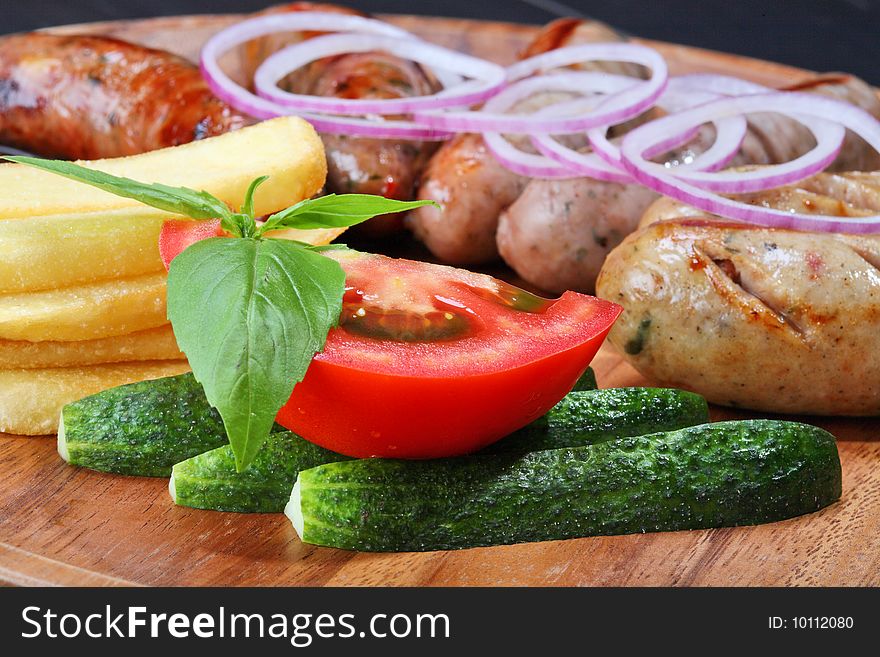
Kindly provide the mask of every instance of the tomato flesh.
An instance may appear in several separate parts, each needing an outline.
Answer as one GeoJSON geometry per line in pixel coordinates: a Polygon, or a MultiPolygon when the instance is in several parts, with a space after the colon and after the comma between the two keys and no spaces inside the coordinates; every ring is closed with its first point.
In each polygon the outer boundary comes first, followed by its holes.
{"type": "Polygon", "coordinates": [[[429,458],[458,455],[477,451],[543,415],[569,391],[596,353],[621,308],[611,303],[567,291],[558,301],[545,300],[486,276],[441,266],[350,252],[333,252],[347,273],[347,291],[340,326],[330,331],[324,351],[317,356],[277,418],[279,423],[323,447],[355,457],[429,458]]]}
{"type": "Polygon", "coordinates": [[[164,223],[160,233],[159,242],[159,254],[167,270],[174,257],[191,245],[199,240],[225,235],[219,220],[195,221],[191,220],[169,220],[164,223]]]}
{"type": "Polygon", "coordinates": [[[326,255],[337,260],[346,272],[346,289],[339,326],[330,330],[324,351],[316,355],[305,376],[276,418],[280,424],[326,449],[356,457],[430,458],[459,455],[479,450],[543,415],[569,391],[596,353],[622,308],[612,303],[569,291],[556,300],[543,299],[490,277],[449,267],[348,251],[329,251],[326,255]]]}

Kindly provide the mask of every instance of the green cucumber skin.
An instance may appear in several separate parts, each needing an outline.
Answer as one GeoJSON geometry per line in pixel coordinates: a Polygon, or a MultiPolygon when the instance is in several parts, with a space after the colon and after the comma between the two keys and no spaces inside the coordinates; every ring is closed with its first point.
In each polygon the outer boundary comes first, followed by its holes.
{"type": "Polygon", "coordinates": [[[484,449],[481,453],[525,452],[583,446],[614,439],[674,430],[709,422],[708,403],[700,395],[676,389],[654,388],[615,388],[609,389],[571,392],[543,417],[484,449]]]}
{"type": "Polygon", "coordinates": [[[213,449],[227,442],[226,433],[218,413],[208,404],[202,388],[190,373],[181,375],[125,385],[103,391],[67,405],[62,410],[69,460],[71,464],[111,473],[160,477],[170,475],[173,464],[202,452],[213,449]]]}
{"type": "Polygon", "coordinates": [[[300,473],[298,482],[303,525],[303,542],[362,551],[428,551],[593,536],[748,525],[776,521],[812,512],[837,501],[841,494],[841,468],[834,437],[818,427],[764,419],[721,423],[616,440],[584,447],[516,454],[464,457],[426,462],[368,459],[323,465],[300,473]]]}
{"type": "Polygon", "coordinates": [[[251,465],[241,473],[237,471],[233,452],[229,444],[193,457],[174,466],[173,471],[175,501],[178,505],[201,509],[237,512],[282,512],[289,499],[291,489],[300,471],[320,465],[350,459],[309,442],[292,432],[286,431],[271,434],[261,447],[251,465]]]}
{"type": "MultiPolygon", "coordinates": [[[[228,443],[224,426],[218,412],[208,403],[202,387],[190,372],[181,375],[128,384],[103,391],[64,406],[62,416],[70,464],[105,472],[135,476],[168,477],[174,464],[228,443]]],[[[283,427],[276,425],[274,431],[284,431],[283,427]]]]}
{"type": "Polygon", "coordinates": [[[575,392],[591,390],[596,390],[598,387],[594,370],[592,368],[588,367],[575,384],[571,391],[571,392],[575,392]]]}
{"type": "MultiPolygon", "coordinates": [[[[191,457],[227,444],[225,429],[218,413],[208,403],[202,387],[190,372],[182,375],[125,385],[104,391],[64,406],[63,413],[67,453],[71,464],[100,471],[134,476],[166,477],[171,474],[172,466],[191,457]]],[[[595,388],[595,376],[589,368],[577,383],[576,388],[595,388]]],[[[274,431],[285,432],[284,428],[276,424],[274,431]]],[[[284,510],[282,505],[274,511],[284,510]]]]}
{"type": "MultiPolygon", "coordinates": [[[[525,452],[564,447],[578,447],[613,438],[644,434],[651,430],[672,430],[708,421],[707,405],[703,398],[693,394],[675,390],[635,388],[571,393],[549,414],[550,419],[515,434],[486,449],[483,453],[525,452]]],[[[273,448],[272,454],[260,452],[254,464],[241,474],[236,471],[231,449],[227,445],[174,466],[176,501],[179,505],[211,510],[245,512],[282,512],[289,498],[290,491],[300,471],[322,464],[346,460],[350,458],[318,447],[291,433],[279,434],[290,436],[283,449],[273,448]]]]}

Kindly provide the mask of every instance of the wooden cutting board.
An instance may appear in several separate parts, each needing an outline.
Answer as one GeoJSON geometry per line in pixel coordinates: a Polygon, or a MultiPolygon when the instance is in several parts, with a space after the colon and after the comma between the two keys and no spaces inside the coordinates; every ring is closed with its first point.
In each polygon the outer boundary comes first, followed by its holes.
{"type": "MultiPolygon", "coordinates": [[[[112,476],[66,466],[57,455],[53,438],[0,437],[0,583],[82,585],[779,585],[880,585],[880,420],[806,418],[837,435],[844,472],[844,492],[842,501],[811,516],[755,527],[594,538],[448,552],[393,554],[356,553],[303,545],[284,516],[206,512],[176,507],[168,496],[166,480],[112,476]]],[[[510,24],[398,16],[385,18],[433,41],[505,63],[510,63],[538,28],[510,24]]],[[[238,17],[202,16],[69,26],[57,30],[106,34],[195,57],[206,37],[238,17]]],[[[674,73],[697,71],[730,73],[771,85],[785,85],[806,76],[804,71],[777,64],[664,43],[645,42],[663,52],[674,73]]],[[[607,345],[593,363],[602,387],[648,384],[607,345]]],[[[713,420],[748,416],[723,409],[713,409],[713,420]]]]}

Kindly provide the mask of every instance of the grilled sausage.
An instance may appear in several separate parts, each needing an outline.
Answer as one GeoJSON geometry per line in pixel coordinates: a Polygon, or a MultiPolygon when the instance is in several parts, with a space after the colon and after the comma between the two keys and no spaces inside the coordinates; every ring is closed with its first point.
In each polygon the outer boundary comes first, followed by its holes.
{"type": "MultiPolygon", "coordinates": [[[[488,150],[480,135],[466,134],[457,136],[443,145],[430,162],[422,179],[419,198],[437,201],[443,208],[442,212],[433,207],[424,207],[410,213],[406,220],[407,225],[435,256],[446,262],[457,264],[478,264],[488,262],[499,257],[495,237],[500,213],[518,198],[529,180],[501,166],[488,150]]],[[[621,36],[600,22],[576,19],[562,19],[552,22],[538,34],[521,55],[526,58],[564,46],[592,42],[621,40],[621,36]]],[[[639,67],[623,63],[604,62],[585,66],[622,74],[640,74],[639,67]]]]}
{"type": "Polygon", "coordinates": [[[528,184],[521,196],[502,214],[498,225],[497,244],[502,256],[522,278],[552,292],[575,290],[592,293],[592,286],[608,252],[633,230],[639,216],[658,195],[641,185],[625,185],[584,178],[557,181],[535,180],[528,184]]]}
{"type": "Polygon", "coordinates": [[[75,159],[93,159],[123,156],[180,144],[222,133],[243,126],[247,121],[212,94],[195,65],[177,56],[110,38],[89,36],[58,36],[40,33],[0,37],[0,142],[48,157],[75,159]]]}
{"type": "MultiPolygon", "coordinates": [[[[326,134],[322,136],[328,161],[327,192],[376,194],[399,200],[414,199],[419,176],[438,145],[434,142],[370,139],[326,134]]],[[[388,99],[432,94],[441,88],[437,80],[416,63],[385,53],[372,52],[348,54],[316,61],[282,80],[279,87],[296,93],[352,99],[388,99]]],[[[313,34],[291,33],[276,35],[253,41],[245,50],[244,70],[253,71],[266,58],[279,49],[308,37],[313,34]]],[[[355,231],[370,237],[379,237],[396,232],[403,225],[400,215],[383,215],[358,226],[355,231]]],[[[367,15],[344,7],[320,3],[297,2],[272,8],[263,13],[283,13],[303,11],[317,11],[359,15],[367,15]]]]}
{"type": "MultiPolygon", "coordinates": [[[[774,412],[834,415],[880,415],[880,235],[862,236],[771,229],[708,218],[686,218],[653,223],[631,235],[609,255],[596,283],[599,296],[620,303],[626,310],[610,333],[610,341],[653,383],[693,389],[717,404],[774,412]]],[[[876,212],[880,204],[880,187],[857,186],[861,200],[826,199],[826,208],[841,200],[846,214],[876,212]]],[[[828,177],[814,181],[817,191],[843,182],[828,177]]],[[[779,207],[799,198],[795,195],[771,201],[779,207]]]]}
{"type": "MultiPolygon", "coordinates": [[[[638,186],[622,186],[582,179],[566,185],[544,180],[532,180],[521,196],[502,214],[498,227],[498,244],[505,261],[524,279],[541,288],[557,292],[569,289],[591,292],[600,266],[608,252],[638,225],[640,217],[670,212],[668,204],[660,199],[651,209],[647,208],[656,195],[647,194],[638,186]],[[578,208],[578,212],[567,213],[563,216],[552,216],[544,206],[551,198],[554,208],[578,208]],[[593,194],[598,202],[584,203],[583,198],[593,194]]],[[[730,165],[736,166],[785,162],[800,156],[815,145],[811,132],[798,123],[779,114],[761,113],[749,116],[749,129],[738,154],[730,165]]],[[[796,85],[795,89],[831,96],[854,103],[880,119],[880,101],[867,84],[852,76],[831,75],[815,77],[796,85]]],[[[877,168],[880,164],[880,156],[857,135],[849,133],[834,167],[877,168]]],[[[835,212],[839,200],[820,198],[807,189],[780,192],[795,209],[819,213],[835,212]]],[[[702,129],[699,138],[684,150],[698,153],[706,149],[714,140],[714,130],[702,129]]],[[[748,200],[767,202],[767,196],[759,196],[748,200]]],[[[681,159],[681,153],[672,153],[670,160],[681,159]]],[[[687,215],[697,211],[678,209],[687,215]]]]}
{"type": "MultiPolygon", "coordinates": [[[[375,194],[398,200],[415,199],[418,180],[430,157],[437,148],[438,143],[400,140],[353,138],[342,135],[322,135],[328,162],[327,192],[375,194]]],[[[383,53],[348,54],[327,63],[326,68],[307,92],[315,95],[348,98],[393,98],[428,95],[438,90],[439,86],[418,64],[383,53]]],[[[360,225],[360,231],[368,236],[377,237],[396,232],[402,227],[402,215],[383,215],[360,225]]]]}

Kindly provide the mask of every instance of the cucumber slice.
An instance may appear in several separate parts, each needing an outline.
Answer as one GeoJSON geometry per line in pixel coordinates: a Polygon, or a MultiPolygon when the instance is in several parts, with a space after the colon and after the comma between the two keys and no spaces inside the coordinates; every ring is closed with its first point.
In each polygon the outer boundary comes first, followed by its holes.
{"type": "Polygon", "coordinates": [[[476,456],[430,461],[409,461],[368,459],[327,464],[301,472],[286,511],[301,539],[307,543],[364,551],[425,551],[603,535],[747,525],[775,521],[815,511],[839,499],[841,492],[841,469],[834,436],[816,427],[790,422],[755,420],[704,425],[675,431],[609,441],[590,446],[516,454],[476,456]]]}
{"type": "Polygon", "coordinates": [[[304,521],[302,513],[301,490],[301,485],[298,477],[290,494],[289,500],[284,509],[284,513],[290,520],[298,536],[303,536],[304,530],[304,521]]]}
{"type": "Polygon", "coordinates": [[[697,394],[675,389],[651,388],[614,388],[571,392],[545,415],[518,431],[484,449],[481,453],[525,452],[581,446],[618,438],[674,430],[709,422],[708,406],[705,399],[697,394]]]}
{"type": "MultiPolygon", "coordinates": [[[[708,421],[707,403],[699,395],[672,390],[632,389],[571,393],[550,412],[548,420],[540,421],[486,449],[486,453],[509,452],[525,452],[558,447],[577,447],[614,438],[646,433],[644,427],[649,426],[655,430],[670,430],[708,421]]],[[[290,432],[273,434],[250,468],[240,473],[236,471],[232,452],[228,445],[197,456],[173,467],[172,496],[177,504],[198,508],[242,512],[280,512],[284,510],[299,471],[323,464],[350,459],[316,446],[290,432]]]]}
{"type": "Polygon", "coordinates": [[[220,416],[206,401],[203,390],[191,373],[181,375],[130,384],[109,389],[64,406],[59,424],[58,451],[62,458],[69,463],[101,471],[121,474],[158,477],[170,475],[173,465],[194,455],[219,447],[228,441],[220,416]]]}
{"type": "Polygon", "coordinates": [[[182,506],[211,510],[241,512],[281,512],[288,501],[291,489],[300,471],[322,464],[351,459],[308,442],[291,431],[274,433],[264,442],[251,465],[241,473],[236,470],[234,454],[228,445],[206,452],[174,465],[168,489],[175,503],[182,506]]]}

